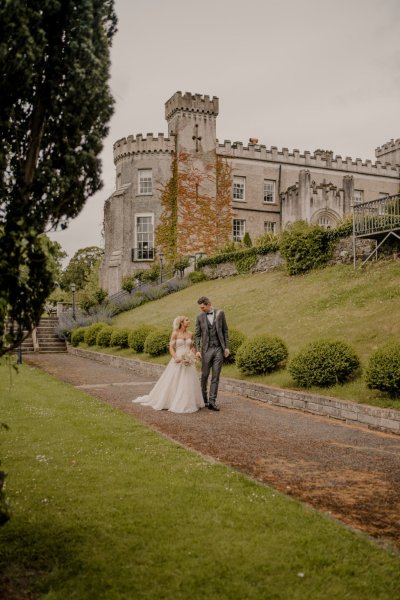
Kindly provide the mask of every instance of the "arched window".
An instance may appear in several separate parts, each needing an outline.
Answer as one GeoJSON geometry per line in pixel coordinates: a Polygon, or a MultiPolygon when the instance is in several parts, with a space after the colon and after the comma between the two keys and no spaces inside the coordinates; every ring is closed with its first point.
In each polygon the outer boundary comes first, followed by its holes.
{"type": "Polygon", "coordinates": [[[317,224],[326,229],[330,229],[333,225],[331,219],[327,216],[320,216],[318,219],[317,224]]]}
{"type": "Polygon", "coordinates": [[[313,214],[311,221],[312,223],[317,224],[322,227],[326,229],[335,228],[341,217],[334,211],[329,209],[322,209],[313,214]]]}

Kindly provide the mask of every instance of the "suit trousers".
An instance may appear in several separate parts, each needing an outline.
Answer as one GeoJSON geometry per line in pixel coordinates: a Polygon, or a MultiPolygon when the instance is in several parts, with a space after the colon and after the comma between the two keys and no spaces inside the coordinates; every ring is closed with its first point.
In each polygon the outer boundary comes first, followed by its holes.
{"type": "Polygon", "coordinates": [[[202,363],[201,386],[203,399],[206,404],[208,402],[215,403],[217,397],[220,375],[224,357],[223,349],[220,345],[216,347],[210,347],[202,353],[202,363]],[[208,393],[208,382],[210,371],[212,372],[209,394],[208,393]]]}

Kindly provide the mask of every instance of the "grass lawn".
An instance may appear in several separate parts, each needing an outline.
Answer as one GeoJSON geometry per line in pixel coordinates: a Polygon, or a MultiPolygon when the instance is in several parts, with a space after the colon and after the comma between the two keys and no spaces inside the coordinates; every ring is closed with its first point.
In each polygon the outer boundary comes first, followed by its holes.
{"type": "MultiPolygon", "coordinates": [[[[306,343],[322,338],[339,339],[351,344],[359,356],[364,368],[373,351],[388,341],[400,339],[400,261],[379,261],[357,270],[348,265],[338,265],[319,270],[315,270],[302,276],[290,277],[282,271],[239,276],[199,283],[184,290],[118,315],[115,320],[116,326],[131,327],[148,322],[158,326],[171,327],[173,318],[178,314],[186,314],[191,318],[193,330],[198,308],[196,302],[201,295],[208,295],[215,306],[224,308],[229,326],[240,330],[250,337],[260,333],[267,333],[281,337],[286,343],[292,356],[306,343]]],[[[367,388],[361,377],[352,382],[327,389],[314,388],[309,391],[372,405],[400,409],[400,400],[393,400],[385,394],[367,388]]],[[[280,387],[298,389],[287,370],[283,370],[264,376],[244,377],[234,365],[224,367],[223,376],[247,379],[280,387]]]]}
{"type": "Polygon", "coordinates": [[[12,510],[12,518],[0,531],[0,595],[13,588],[23,598],[22,592],[35,590],[39,599],[204,599],[375,600],[397,598],[400,587],[400,558],[360,535],[267,487],[258,484],[222,465],[209,462],[148,429],[131,417],[31,367],[23,365],[10,388],[7,367],[0,367],[1,421],[8,423],[9,430],[0,432],[2,468],[8,473],[6,491],[12,510]]]}

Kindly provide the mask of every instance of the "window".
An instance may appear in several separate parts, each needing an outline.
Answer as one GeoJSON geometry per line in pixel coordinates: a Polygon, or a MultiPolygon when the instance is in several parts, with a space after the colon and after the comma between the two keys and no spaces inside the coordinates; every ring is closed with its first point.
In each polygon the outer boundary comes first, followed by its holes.
{"type": "Polygon", "coordinates": [[[152,169],[143,169],[139,171],[139,194],[144,195],[152,195],[152,169]]]}
{"type": "Polygon", "coordinates": [[[154,260],[154,237],[153,216],[151,215],[145,216],[136,216],[136,246],[134,258],[136,260],[154,260]]]}
{"type": "Polygon", "coordinates": [[[272,203],[275,202],[275,182],[270,180],[264,180],[264,191],[263,198],[264,202],[272,203]]]}
{"type": "Polygon", "coordinates": [[[264,232],[266,233],[270,233],[275,234],[276,232],[276,223],[271,221],[264,221],[264,232]]]}
{"type": "Polygon", "coordinates": [[[320,216],[318,219],[318,225],[323,228],[325,229],[329,229],[334,225],[329,217],[325,216],[320,216]]]}
{"type": "Polygon", "coordinates": [[[353,203],[356,204],[363,202],[363,191],[359,190],[354,190],[353,193],[353,203]]]}
{"type": "Polygon", "coordinates": [[[245,233],[245,220],[235,219],[233,221],[233,241],[242,241],[245,233]]]}
{"type": "Polygon", "coordinates": [[[233,181],[233,199],[236,200],[245,200],[245,182],[246,178],[241,176],[234,176],[233,181]]]}

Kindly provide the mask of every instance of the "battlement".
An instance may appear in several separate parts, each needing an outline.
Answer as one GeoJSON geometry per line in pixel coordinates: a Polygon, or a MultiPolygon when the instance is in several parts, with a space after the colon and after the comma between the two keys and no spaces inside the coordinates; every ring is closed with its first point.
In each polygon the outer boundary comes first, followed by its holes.
{"type": "Polygon", "coordinates": [[[183,94],[181,91],[177,91],[165,104],[165,117],[168,122],[176,112],[181,111],[196,113],[207,114],[217,116],[219,112],[219,101],[218,97],[213,96],[211,100],[209,95],[194,94],[187,92],[183,94]]]}
{"type": "Polygon", "coordinates": [[[142,153],[170,153],[174,152],[175,146],[175,140],[172,138],[164,137],[164,133],[158,133],[158,137],[154,137],[152,133],[147,133],[146,138],[142,134],[132,135],[122,138],[114,143],[114,164],[125,157],[142,153]]]}
{"type": "Polygon", "coordinates": [[[388,142],[377,148],[376,147],[375,153],[376,157],[382,156],[388,152],[392,152],[392,151],[400,149],[400,138],[394,140],[393,139],[389,142],[388,142]]]}
{"type": "Polygon", "coordinates": [[[360,158],[353,159],[350,157],[343,158],[339,155],[334,156],[332,152],[316,150],[315,152],[305,151],[301,154],[299,150],[295,148],[291,153],[287,148],[283,148],[279,151],[275,145],[268,148],[264,145],[256,144],[251,144],[244,146],[242,142],[232,142],[226,139],[222,145],[217,141],[216,151],[218,155],[233,158],[241,158],[255,160],[269,161],[291,165],[306,167],[317,167],[327,169],[338,170],[366,174],[387,176],[396,178],[400,176],[400,166],[394,166],[387,161],[384,165],[380,160],[373,163],[370,159],[363,162],[360,158]]]}

